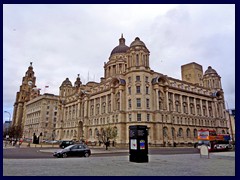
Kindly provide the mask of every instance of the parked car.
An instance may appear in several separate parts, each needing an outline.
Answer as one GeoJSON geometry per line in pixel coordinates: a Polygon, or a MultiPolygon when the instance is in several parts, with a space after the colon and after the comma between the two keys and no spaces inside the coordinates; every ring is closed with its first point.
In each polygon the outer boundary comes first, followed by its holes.
{"type": "Polygon", "coordinates": [[[91,151],[88,147],[87,145],[83,144],[75,144],[68,146],[65,148],[61,150],[54,152],[53,155],[54,157],[58,157],[58,158],[62,157],[63,158],[76,156],[79,157],[85,156],[83,157],[89,157],[91,155],[91,151]]]}
{"type": "Polygon", "coordinates": [[[59,147],[64,149],[66,147],[74,144],[74,142],[70,140],[63,140],[59,145],[59,147]]]}

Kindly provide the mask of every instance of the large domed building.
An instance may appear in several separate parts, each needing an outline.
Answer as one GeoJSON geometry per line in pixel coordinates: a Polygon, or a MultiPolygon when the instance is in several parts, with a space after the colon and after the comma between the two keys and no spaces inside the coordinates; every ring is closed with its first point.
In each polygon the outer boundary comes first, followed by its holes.
{"type": "Polygon", "coordinates": [[[101,82],[89,82],[83,85],[78,75],[73,86],[68,78],[60,85],[58,112],[58,119],[55,131],[57,140],[84,140],[89,143],[94,142],[99,142],[99,135],[103,133],[106,128],[111,128],[118,134],[113,140],[119,145],[128,145],[129,139],[129,125],[147,125],[149,134],[148,141],[150,145],[159,146],[167,146],[175,143],[181,145],[187,145],[197,141],[197,130],[202,129],[214,129],[218,132],[223,133],[228,133],[226,114],[224,103],[224,94],[221,85],[221,79],[217,72],[209,66],[203,75],[202,66],[194,62],[189,63],[182,66],[182,80],[173,78],[161,73],[151,70],[150,65],[150,52],[144,42],[137,36],[128,47],[122,34],[117,46],[111,51],[109,59],[104,64],[104,77],[101,77],[101,82]]]}

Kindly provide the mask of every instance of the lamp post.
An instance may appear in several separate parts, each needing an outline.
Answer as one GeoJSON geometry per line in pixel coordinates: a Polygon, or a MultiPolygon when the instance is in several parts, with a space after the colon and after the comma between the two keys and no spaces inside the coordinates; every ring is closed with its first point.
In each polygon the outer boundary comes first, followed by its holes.
{"type": "MultiPolygon", "coordinates": [[[[4,111],[4,113],[8,113],[9,115],[9,126],[7,126],[6,130],[7,128],[7,134],[9,138],[9,133],[8,135],[9,131],[10,124],[11,118],[11,113],[7,111],[4,111]]],[[[6,137],[7,137],[7,136],[6,135],[6,137]]]]}
{"type": "Polygon", "coordinates": [[[4,113],[8,113],[9,115],[9,121],[11,121],[11,113],[7,111],[4,111],[4,113]]]}

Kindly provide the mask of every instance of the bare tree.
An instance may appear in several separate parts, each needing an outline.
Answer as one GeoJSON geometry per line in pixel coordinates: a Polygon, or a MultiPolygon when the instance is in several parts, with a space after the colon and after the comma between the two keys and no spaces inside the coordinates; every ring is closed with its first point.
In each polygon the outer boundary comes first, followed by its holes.
{"type": "Polygon", "coordinates": [[[110,144],[110,140],[116,141],[115,140],[117,136],[117,128],[108,126],[107,128],[102,129],[100,133],[98,132],[97,134],[99,141],[102,141],[106,147],[106,151],[107,150],[110,144]]]}
{"type": "Polygon", "coordinates": [[[23,133],[23,129],[21,125],[17,125],[13,126],[13,125],[9,127],[8,131],[9,137],[17,139],[21,138],[23,133]]]}

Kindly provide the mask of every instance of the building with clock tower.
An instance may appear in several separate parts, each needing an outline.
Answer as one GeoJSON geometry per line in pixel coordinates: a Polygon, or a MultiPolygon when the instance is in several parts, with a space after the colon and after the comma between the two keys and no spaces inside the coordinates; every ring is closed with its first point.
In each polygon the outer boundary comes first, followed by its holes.
{"type": "Polygon", "coordinates": [[[36,77],[34,76],[33,65],[32,67],[32,62],[30,62],[30,66],[29,66],[27,71],[26,71],[25,75],[22,79],[22,84],[20,85],[20,89],[16,94],[16,99],[14,104],[13,117],[13,121],[12,125],[15,126],[20,125],[24,125],[24,120],[25,106],[26,102],[27,102],[40,94],[39,90],[38,89],[36,93],[36,77]]]}

